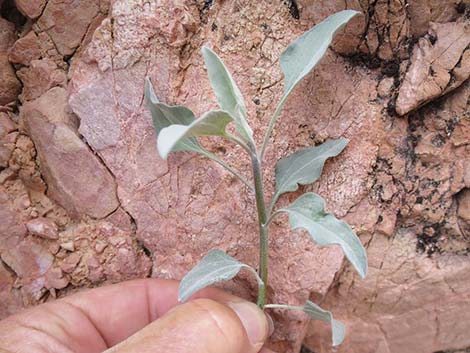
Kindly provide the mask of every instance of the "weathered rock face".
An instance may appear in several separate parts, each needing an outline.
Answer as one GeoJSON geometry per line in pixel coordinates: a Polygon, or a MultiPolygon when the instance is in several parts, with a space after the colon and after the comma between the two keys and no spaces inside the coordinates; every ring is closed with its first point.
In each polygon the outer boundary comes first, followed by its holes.
{"type": "Polygon", "coordinates": [[[47,193],[50,197],[76,217],[86,215],[96,218],[103,218],[116,210],[119,204],[116,194],[116,187],[113,177],[94,155],[76,133],[76,121],[69,110],[66,90],[57,87],[50,90],[39,98],[23,105],[21,114],[28,132],[35,144],[38,154],[41,171],[49,188],[47,193]]]}
{"type": "Polygon", "coordinates": [[[8,60],[8,50],[15,40],[15,29],[14,24],[0,17],[0,83],[1,81],[0,90],[0,106],[9,104],[15,101],[20,91],[21,87],[14,70],[8,60]]]}
{"type": "Polygon", "coordinates": [[[420,39],[418,45],[415,46],[411,60],[411,64],[400,88],[396,104],[396,110],[401,115],[405,114],[429,101],[454,89],[467,80],[470,74],[470,51],[468,47],[470,43],[470,24],[465,22],[454,22],[443,24],[431,24],[429,35],[420,39]]]}
{"type": "MultiPolygon", "coordinates": [[[[245,96],[251,124],[259,142],[275,105],[282,93],[282,77],[277,60],[284,47],[297,36],[332,13],[344,8],[344,2],[299,0],[287,6],[279,1],[260,3],[244,0],[218,2],[117,0],[43,1],[15,0],[20,11],[32,20],[32,27],[19,28],[7,23],[3,54],[16,66],[6,65],[24,84],[20,96],[18,89],[0,106],[0,219],[0,276],[0,316],[84,287],[146,276],[181,278],[209,249],[219,248],[247,263],[257,266],[257,231],[253,197],[245,187],[217,165],[188,153],[173,154],[167,162],[158,158],[150,116],[143,100],[143,81],[149,75],[160,99],[170,104],[186,104],[198,115],[216,106],[199,52],[201,45],[211,46],[227,64],[245,96]],[[19,98],[20,103],[18,116],[10,107],[1,106],[19,98]]],[[[342,136],[351,139],[345,152],[327,164],[320,182],[302,191],[316,191],[326,198],[329,210],[350,223],[368,248],[371,270],[366,281],[359,281],[337,248],[319,248],[300,232],[289,232],[284,218],[273,223],[270,242],[270,302],[299,304],[310,298],[322,303],[348,324],[348,340],[339,350],[347,352],[428,352],[469,347],[468,275],[470,163],[469,159],[468,10],[461,1],[416,0],[408,3],[381,0],[348,2],[349,7],[363,12],[340,33],[321,64],[295,91],[275,129],[265,162],[267,191],[272,192],[275,161],[299,148],[342,136]]],[[[272,312],[277,327],[270,344],[280,352],[298,352],[306,334],[308,345],[318,352],[330,351],[329,336],[317,322],[310,327],[303,314],[272,312]]],[[[204,145],[249,177],[249,164],[241,149],[210,138],[204,145]]],[[[226,287],[247,298],[255,296],[256,284],[246,275],[226,287]]],[[[281,206],[295,199],[297,194],[282,198],[281,206]]]]}

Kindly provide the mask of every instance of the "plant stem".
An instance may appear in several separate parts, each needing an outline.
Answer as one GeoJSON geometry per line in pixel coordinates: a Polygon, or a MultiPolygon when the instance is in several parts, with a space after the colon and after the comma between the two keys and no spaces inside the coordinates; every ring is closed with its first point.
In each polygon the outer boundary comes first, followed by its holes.
{"type": "Polygon", "coordinates": [[[264,284],[259,290],[257,303],[260,308],[263,309],[266,302],[266,292],[268,277],[268,236],[267,219],[268,219],[264,197],[262,174],[260,162],[257,155],[253,153],[252,158],[252,163],[255,189],[255,193],[258,216],[259,229],[260,243],[259,248],[260,252],[259,265],[259,274],[264,284]]]}

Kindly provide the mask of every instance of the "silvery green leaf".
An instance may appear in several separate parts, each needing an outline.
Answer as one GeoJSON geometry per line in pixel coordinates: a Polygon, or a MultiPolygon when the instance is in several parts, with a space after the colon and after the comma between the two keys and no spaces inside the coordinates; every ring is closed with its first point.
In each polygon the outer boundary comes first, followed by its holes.
{"type": "Polygon", "coordinates": [[[346,333],[346,329],[344,324],[339,321],[334,319],[332,313],[323,309],[309,300],[303,307],[303,311],[308,314],[311,318],[330,323],[332,330],[332,345],[336,346],[342,343],[344,339],[346,333]]]}
{"type": "MultiPolygon", "coordinates": [[[[152,85],[148,77],[146,79],[144,92],[146,101],[151,112],[154,127],[157,137],[161,132],[162,130],[172,125],[189,126],[195,121],[195,117],[192,111],[185,107],[181,106],[170,106],[160,102],[155,93],[152,85]]],[[[202,148],[195,137],[191,136],[181,138],[171,147],[171,151],[190,151],[197,152],[217,163],[242,181],[246,186],[252,190],[254,190],[253,186],[240,174],[230,166],[218,157],[202,148]]]]}
{"type": "Polygon", "coordinates": [[[252,141],[252,137],[253,133],[246,120],[246,108],[243,97],[239,89],[228,70],[217,54],[207,47],[203,47],[202,51],[210,82],[217,99],[218,103],[222,110],[226,111],[234,118],[236,130],[245,141],[252,141]]]}
{"type": "Polygon", "coordinates": [[[157,146],[160,154],[163,159],[166,159],[169,153],[175,149],[181,142],[188,139],[188,138],[202,136],[226,136],[225,128],[233,119],[227,112],[218,110],[208,112],[188,125],[174,124],[164,128],[160,132],[158,136],[157,146]]]}
{"type": "Polygon", "coordinates": [[[242,268],[246,268],[255,274],[259,285],[263,283],[254,269],[247,265],[242,263],[220,250],[215,249],[210,251],[181,281],[178,293],[178,299],[180,302],[184,302],[190,298],[196,292],[217,282],[230,280],[236,276],[242,268]]]}
{"type": "Polygon", "coordinates": [[[272,130],[277,119],[288,97],[295,87],[317,64],[326,52],[336,32],[342,28],[350,19],[360,13],[352,10],[343,10],[332,15],[302,35],[288,46],[282,54],[280,60],[281,68],[285,78],[284,91],[283,95],[271,119],[262,145],[261,156],[263,156],[272,130]]]}
{"type": "Polygon", "coordinates": [[[320,245],[340,245],[345,255],[363,279],[367,271],[367,257],[366,252],[360,240],[346,223],[337,219],[332,215],[324,212],[325,201],[320,196],[313,193],[306,193],[300,197],[287,207],[278,211],[288,213],[290,225],[292,229],[303,228],[307,230],[313,240],[320,245]]]}
{"type": "Polygon", "coordinates": [[[326,159],[336,156],[346,147],[348,140],[344,138],[328,141],[318,146],[304,149],[298,151],[289,156],[278,161],[275,169],[276,187],[275,194],[272,201],[275,202],[280,195],[286,192],[296,191],[298,188],[298,184],[305,185],[315,182],[320,176],[326,159]]]}
{"type": "Polygon", "coordinates": [[[336,32],[340,29],[353,17],[360,13],[352,10],[343,10],[332,15],[305,33],[287,47],[281,56],[280,61],[281,67],[285,77],[285,82],[283,100],[291,93],[294,88],[316,65],[324,55],[336,32]]]}
{"type": "MultiPolygon", "coordinates": [[[[163,129],[174,124],[189,125],[195,121],[195,117],[192,111],[183,106],[170,106],[159,101],[155,93],[149,78],[146,78],[145,87],[145,98],[151,113],[154,127],[157,137],[163,129]]],[[[172,151],[191,151],[201,153],[206,155],[208,153],[199,144],[195,138],[190,137],[188,138],[182,139],[173,147],[172,151]]]]}

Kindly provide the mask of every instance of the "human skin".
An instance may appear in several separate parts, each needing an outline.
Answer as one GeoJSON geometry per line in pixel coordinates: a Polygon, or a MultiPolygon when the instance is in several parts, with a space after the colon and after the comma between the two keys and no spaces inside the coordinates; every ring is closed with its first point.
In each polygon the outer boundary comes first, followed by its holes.
{"type": "Polygon", "coordinates": [[[169,280],[145,279],[125,282],[118,284],[90,290],[48,303],[43,304],[0,321],[0,353],[7,353],[149,353],[153,352],[182,353],[272,353],[268,348],[262,348],[269,332],[269,325],[266,316],[256,305],[217,289],[207,289],[200,292],[185,304],[179,304],[177,298],[178,282],[169,280]]]}

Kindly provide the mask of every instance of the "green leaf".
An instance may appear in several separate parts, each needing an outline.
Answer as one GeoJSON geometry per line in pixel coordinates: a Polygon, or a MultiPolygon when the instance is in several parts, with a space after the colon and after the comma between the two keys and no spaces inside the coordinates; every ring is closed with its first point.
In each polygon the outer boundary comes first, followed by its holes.
{"type": "Polygon", "coordinates": [[[353,17],[360,13],[352,10],[343,10],[332,15],[305,33],[287,47],[280,57],[280,64],[285,77],[284,95],[283,100],[291,93],[294,88],[316,65],[324,55],[336,32],[340,29],[353,17]]]}
{"type": "Polygon", "coordinates": [[[346,329],[344,324],[339,321],[334,319],[332,313],[323,309],[309,300],[305,305],[302,310],[310,316],[311,318],[330,323],[332,331],[332,345],[336,346],[342,343],[344,339],[346,333],[346,329]]]}
{"type": "Polygon", "coordinates": [[[349,140],[341,137],[340,139],[328,141],[318,146],[304,149],[298,151],[289,156],[278,161],[275,171],[276,184],[276,188],[272,203],[274,203],[280,195],[286,192],[292,192],[298,190],[298,184],[305,185],[313,183],[320,177],[325,161],[329,158],[336,156],[345,148],[349,140]]]}
{"type": "Polygon", "coordinates": [[[174,124],[164,128],[160,132],[158,136],[157,146],[160,154],[163,159],[166,159],[169,153],[175,149],[181,142],[191,137],[204,136],[226,136],[225,129],[226,127],[233,119],[227,112],[218,110],[219,111],[210,111],[206,113],[200,118],[195,120],[189,125],[174,124]]]}
{"type": "Polygon", "coordinates": [[[255,274],[259,285],[263,284],[257,273],[254,269],[247,265],[242,263],[220,250],[216,249],[210,251],[181,281],[178,293],[178,300],[181,302],[185,302],[196,292],[217,282],[230,280],[236,276],[242,268],[246,268],[255,274]]]}
{"type": "MultiPolygon", "coordinates": [[[[174,124],[189,125],[195,121],[195,117],[192,111],[183,106],[170,106],[159,101],[155,93],[149,78],[146,78],[145,87],[145,98],[151,113],[154,127],[157,137],[163,129],[174,124]]],[[[207,155],[207,151],[201,147],[195,138],[189,137],[180,140],[172,149],[174,151],[192,151],[207,155]]]]}
{"type": "Polygon", "coordinates": [[[236,130],[245,141],[253,141],[253,133],[246,120],[246,108],[243,97],[238,87],[222,61],[217,55],[217,54],[207,47],[203,47],[202,51],[210,82],[217,99],[218,103],[222,110],[226,111],[234,118],[236,130]]]}
{"type": "Polygon", "coordinates": [[[343,10],[332,15],[302,35],[288,46],[282,54],[280,60],[280,64],[285,78],[284,91],[283,95],[270,122],[263,142],[261,156],[263,156],[270,136],[276,120],[280,113],[288,97],[295,87],[317,64],[325,54],[336,32],[342,28],[350,19],[360,13],[352,10],[343,10]]]}
{"type": "Polygon", "coordinates": [[[345,255],[352,264],[361,277],[364,278],[367,271],[367,257],[366,252],[360,240],[346,223],[337,219],[332,215],[324,212],[325,201],[320,196],[313,193],[306,193],[293,202],[291,205],[278,211],[288,213],[290,225],[292,229],[303,228],[307,230],[313,240],[320,245],[340,245],[345,255]]]}

